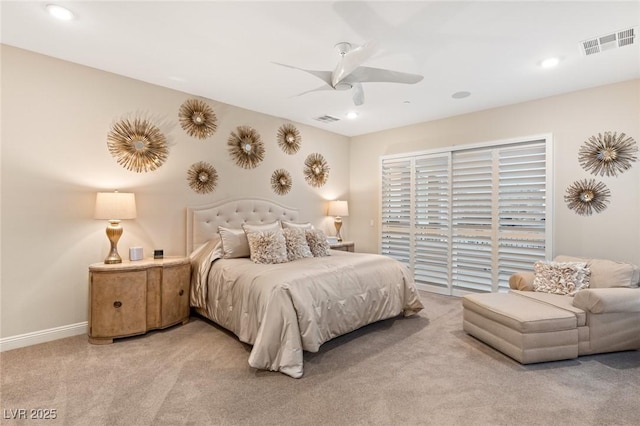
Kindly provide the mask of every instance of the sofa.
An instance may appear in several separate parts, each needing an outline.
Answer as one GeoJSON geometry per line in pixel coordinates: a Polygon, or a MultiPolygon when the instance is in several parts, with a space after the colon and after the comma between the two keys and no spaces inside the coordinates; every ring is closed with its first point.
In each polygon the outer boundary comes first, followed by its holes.
{"type": "Polygon", "coordinates": [[[640,268],[633,264],[601,259],[589,259],[558,255],[552,262],[535,262],[534,271],[519,272],[512,275],[509,280],[510,290],[505,293],[470,294],[463,297],[463,328],[465,332],[523,364],[572,359],[582,355],[640,349],[640,268]]]}

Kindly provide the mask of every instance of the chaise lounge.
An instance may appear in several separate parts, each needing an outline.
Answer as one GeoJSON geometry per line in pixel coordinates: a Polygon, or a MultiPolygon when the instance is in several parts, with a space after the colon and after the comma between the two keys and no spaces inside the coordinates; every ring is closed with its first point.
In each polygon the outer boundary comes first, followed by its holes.
{"type": "Polygon", "coordinates": [[[463,327],[464,331],[523,364],[570,359],[583,355],[640,349],[640,269],[636,265],[601,259],[585,259],[558,255],[553,262],[535,262],[535,272],[521,272],[511,275],[509,282],[511,290],[507,293],[488,293],[467,295],[463,297],[463,327]]]}

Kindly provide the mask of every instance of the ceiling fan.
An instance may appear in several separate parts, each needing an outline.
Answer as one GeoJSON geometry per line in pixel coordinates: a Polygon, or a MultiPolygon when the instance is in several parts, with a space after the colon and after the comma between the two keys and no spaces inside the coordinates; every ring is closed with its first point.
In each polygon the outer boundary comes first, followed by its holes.
{"type": "Polygon", "coordinates": [[[362,64],[374,54],[376,49],[376,42],[369,42],[355,48],[348,42],[339,42],[335,46],[341,58],[334,71],[310,70],[279,63],[275,64],[306,72],[322,80],[325,84],[317,88],[300,93],[299,96],[312,92],[326,90],[337,90],[341,91],[353,89],[353,101],[355,105],[362,105],[364,101],[364,92],[361,83],[378,82],[409,84],[419,83],[425,77],[421,75],[363,66],[362,64]]]}

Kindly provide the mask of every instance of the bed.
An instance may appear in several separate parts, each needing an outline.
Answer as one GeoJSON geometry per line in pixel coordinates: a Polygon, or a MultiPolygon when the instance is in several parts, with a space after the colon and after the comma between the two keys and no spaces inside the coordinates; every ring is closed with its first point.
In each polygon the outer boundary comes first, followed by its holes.
{"type": "Polygon", "coordinates": [[[251,367],[281,372],[295,378],[303,376],[303,351],[316,352],[324,342],[374,322],[401,315],[411,316],[423,309],[416,287],[406,267],[396,260],[380,255],[329,250],[328,256],[302,258],[282,263],[266,264],[256,263],[247,257],[225,258],[219,227],[224,227],[223,231],[241,229],[243,225],[299,224],[298,210],[264,199],[236,199],[199,207],[187,208],[187,248],[192,264],[190,303],[196,312],[232,332],[243,342],[253,346],[248,361],[251,367]]]}

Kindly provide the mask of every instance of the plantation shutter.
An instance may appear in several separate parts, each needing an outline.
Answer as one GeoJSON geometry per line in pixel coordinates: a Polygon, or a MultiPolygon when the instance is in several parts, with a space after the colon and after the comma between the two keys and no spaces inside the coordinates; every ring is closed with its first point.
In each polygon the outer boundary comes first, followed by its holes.
{"type": "Polygon", "coordinates": [[[508,278],[516,271],[531,270],[533,263],[551,253],[548,228],[549,166],[550,137],[537,139],[469,148],[458,147],[447,152],[409,154],[405,156],[382,157],[381,161],[382,213],[381,253],[398,259],[409,267],[419,288],[440,293],[461,295],[471,292],[504,291],[508,289],[508,278]]]}
{"type": "Polygon", "coordinates": [[[515,271],[530,270],[535,261],[545,259],[547,197],[545,140],[531,142],[524,146],[507,147],[499,149],[499,219],[498,227],[499,233],[498,253],[499,273],[499,288],[509,289],[508,280],[515,271]]]}
{"type": "Polygon", "coordinates": [[[410,266],[411,258],[411,243],[410,239],[412,202],[412,159],[391,159],[382,161],[382,224],[381,253],[396,259],[410,266]]]}
{"type": "Polygon", "coordinates": [[[420,157],[415,160],[414,173],[415,177],[414,236],[414,273],[416,282],[446,290],[450,281],[448,252],[451,237],[450,232],[450,154],[420,157]]]}
{"type": "Polygon", "coordinates": [[[457,152],[453,153],[452,219],[453,233],[452,257],[451,262],[453,285],[454,289],[466,291],[492,291],[492,254],[493,194],[492,151],[486,149],[457,152]]]}

